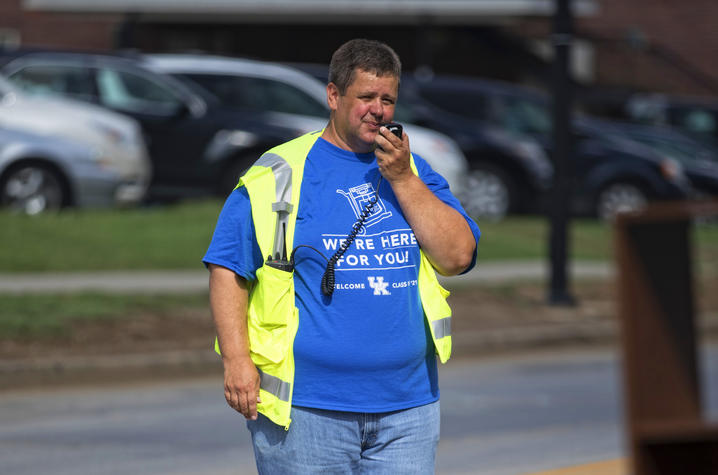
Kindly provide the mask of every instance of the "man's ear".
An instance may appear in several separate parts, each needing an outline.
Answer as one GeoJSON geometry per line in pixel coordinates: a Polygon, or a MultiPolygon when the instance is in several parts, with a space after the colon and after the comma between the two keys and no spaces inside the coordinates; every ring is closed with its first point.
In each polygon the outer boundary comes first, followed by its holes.
{"type": "Polygon", "coordinates": [[[333,82],[329,82],[326,87],[327,95],[327,103],[331,111],[337,111],[339,96],[340,96],[338,88],[333,82]]]}

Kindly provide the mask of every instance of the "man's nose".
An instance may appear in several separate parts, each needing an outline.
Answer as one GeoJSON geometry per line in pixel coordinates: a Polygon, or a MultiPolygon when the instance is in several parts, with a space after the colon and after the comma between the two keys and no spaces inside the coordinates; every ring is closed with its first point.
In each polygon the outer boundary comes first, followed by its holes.
{"type": "Polygon", "coordinates": [[[375,116],[381,118],[383,115],[384,107],[380,99],[375,101],[373,101],[370,107],[370,112],[375,116]]]}

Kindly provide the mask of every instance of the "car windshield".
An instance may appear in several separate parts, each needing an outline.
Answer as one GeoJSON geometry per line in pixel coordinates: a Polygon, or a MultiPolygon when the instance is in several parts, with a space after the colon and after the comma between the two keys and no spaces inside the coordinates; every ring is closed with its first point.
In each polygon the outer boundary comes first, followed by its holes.
{"type": "Polygon", "coordinates": [[[485,121],[500,125],[507,131],[516,134],[546,135],[551,133],[551,116],[548,108],[541,100],[504,94],[485,93],[466,89],[432,89],[422,90],[422,97],[444,110],[469,118],[485,121]]]}
{"type": "Polygon", "coordinates": [[[224,103],[233,107],[264,111],[280,112],[313,116],[325,118],[328,114],[327,107],[303,91],[293,86],[277,80],[257,77],[249,77],[221,74],[186,73],[179,75],[183,78],[193,81],[216,96],[224,103]]]}
{"type": "Polygon", "coordinates": [[[427,90],[422,89],[421,92],[422,97],[440,108],[465,117],[477,118],[486,116],[488,107],[488,103],[485,96],[474,94],[468,94],[464,91],[454,90],[435,89],[427,90]]]}
{"type": "Polygon", "coordinates": [[[718,112],[705,109],[698,107],[692,107],[687,106],[683,107],[676,107],[670,112],[673,117],[673,121],[680,127],[697,134],[718,135],[718,112]]]}
{"type": "Polygon", "coordinates": [[[543,104],[537,101],[533,101],[518,97],[502,96],[497,96],[494,100],[492,110],[492,116],[498,123],[502,124],[504,128],[511,132],[519,134],[532,134],[547,135],[551,133],[552,127],[552,122],[550,113],[547,107],[543,104]]]}
{"type": "Polygon", "coordinates": [[[15,84],[24,91],[34,95],[62,95],[85,101],[94,101],[94,90],[93,79],[86,69],[80,66],[53,64],[30,64],[8,75],[15,84]]]}
{"type": "Polygon", "coordinates": [[[128,72],[102,68],[97,73],[97,81],[100,98],[102,103],[110,107],[133,112],[148,113],[170,114],[182,108],[182,101],[169,89],[144,76],[128,72]]]}

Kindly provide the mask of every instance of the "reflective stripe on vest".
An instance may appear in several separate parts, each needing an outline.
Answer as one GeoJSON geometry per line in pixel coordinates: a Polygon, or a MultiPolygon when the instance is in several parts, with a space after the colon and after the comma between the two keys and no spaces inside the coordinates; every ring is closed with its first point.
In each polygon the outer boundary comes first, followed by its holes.
{"type": "Polygon", "coordinates": [[[284,402],[289,402],[291,391],[291,384],[275,376],[270,375],[259,369],[258,370],[260,377],[260,388],[263,390],[268,392],[284,402]]]}
{"type": "Polygon", "coordinates": [[[271,153],[265,153],[254,165],[270,168],[275,178],[275,185],[276,201],[272,203],[272,211],[277,213],[277,217],[272,252],[272,256],[280,256],[287,255],[292,251],[286,248],[285,238],[288,225],[288,218],[293,209],[291,202],[292,196],[292,168],[285,159],[278,155],[271,153]]]}
{"type": "Polygon", "coordinates": [[[451,317],[446,317],[441,319],[433,321],[431,323],[435,338],[439,339],[451,335],[451,317]]]}

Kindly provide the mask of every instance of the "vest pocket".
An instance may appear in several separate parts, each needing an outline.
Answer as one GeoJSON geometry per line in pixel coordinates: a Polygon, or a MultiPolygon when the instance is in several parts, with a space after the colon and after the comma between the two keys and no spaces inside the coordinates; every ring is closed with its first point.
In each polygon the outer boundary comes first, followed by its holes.
{"type": "Polygon", "coordinates": [[[294,306],[293,277],[293,272],[287,272],[267,266],[264,266],[257,270],[257,284],[252,290],[249,307],[249,317],[255,317],[261,326],[270,329],[276,326],[286,326],[293,313],[294,306]]]}
{"type": "Polygon", "coordinates": [[[257,270],[257,282],[252,291],[248,308],[248,327],[250,346],[250,351],[254,354],[253,358],[257,364],[270,363],[279,363],[286,357],[290,343],[287,326],[295,311],[293,285],[293,273],[280,270],[266,266],[257,270]]]}
{"type": "Polygon", "coordinates": [[[287,333],[287,327],[276,327],[272,330],[268,330],[259,325],[253,320],[248,320],[248,330],[250,345],[250,351],[252,359],[258,366],[280,363],[286,358],[289,346],[289,339],[287,333]]]}

